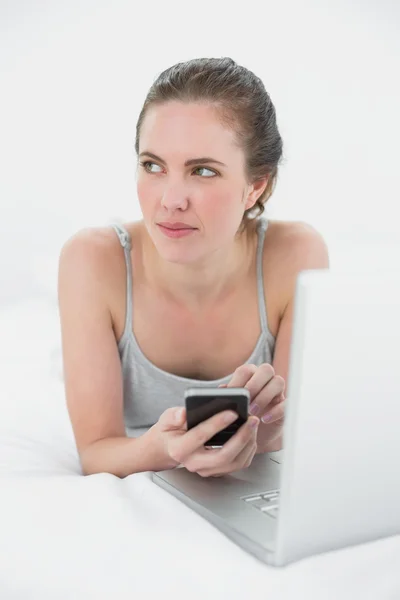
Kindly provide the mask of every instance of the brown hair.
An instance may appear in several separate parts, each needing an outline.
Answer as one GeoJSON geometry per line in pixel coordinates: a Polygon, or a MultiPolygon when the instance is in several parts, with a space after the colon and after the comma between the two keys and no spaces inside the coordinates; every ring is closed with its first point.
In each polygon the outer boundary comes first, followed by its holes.
{"type": "Polygon", "coordinates": [[[147,110],[151,106],[171,101],[207,103],[216,108],[216,113],[222,125],[233,129],[237,145],[245,152],[245,171],[247,182],[252,183],[269,175],[267,186],[253,207],[245,210],[239,232],[245,230],[253,218],[260,217],[264,210],[264,206],[275,188],[278,172],[278,165],[282,157],[282,140],[277,127],[275,108],[260,78],[244,67],[239,65],[229,57],[220,58],[198,58],[176,64],[162,72],[151,86],[137,121],[135,146],[136,154],[139,155],[139,139],[141,126],[147,110]],[[253,211],[258,209],[258,213],[251,217],[253,211]]]}

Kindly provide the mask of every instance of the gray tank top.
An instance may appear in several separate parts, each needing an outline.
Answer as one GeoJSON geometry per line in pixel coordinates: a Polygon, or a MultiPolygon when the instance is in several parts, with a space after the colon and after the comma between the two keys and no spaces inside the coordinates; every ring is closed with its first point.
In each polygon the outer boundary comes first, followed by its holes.
{"type": "MultiPolygon", "coordinates": [[[[175,375],[162,370],[148,360],[141,350],[133,333],[132,312],[133,308],[132,289],[132,268],[130,252],[131,246],[130,234],[121,225],[113,224],[114,228],[124,249],[127,273],[127,288],[125,328],[118,345],[123,377],[124,415],[126,429],[149,427],[156,423],[161,414],[169,407],[184,406],[184,393],[185,389],[192,386],[205,388],[216,387],[221,384],[229,382],[232,377],[233,373],[217,380],[198,380],[175,375]]],[[[257,271],[258,301],[261,329],[261,333],[254,349],[246,362],[251,364],[272,363],[275,344],[275,339],[268,327],[264,294],[262,263],[262,254],[265,232],[269,222],[264,218],[260,218],[257,229],[258,238],[257,257],[257,271]]]]}

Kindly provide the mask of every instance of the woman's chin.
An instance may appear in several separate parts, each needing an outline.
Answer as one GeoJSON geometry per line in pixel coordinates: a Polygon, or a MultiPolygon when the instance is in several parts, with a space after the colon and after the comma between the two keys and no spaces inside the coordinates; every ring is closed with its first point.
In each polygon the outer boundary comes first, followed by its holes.
{"type": "Polygon", "coordinates": [[[183,250],[167,251],[165,249],[157,248],[159,256],[162,260],[170,263],[179,264],[190,264],[195,261],[195,257],[191,257],[188,252],[183,250]]]}

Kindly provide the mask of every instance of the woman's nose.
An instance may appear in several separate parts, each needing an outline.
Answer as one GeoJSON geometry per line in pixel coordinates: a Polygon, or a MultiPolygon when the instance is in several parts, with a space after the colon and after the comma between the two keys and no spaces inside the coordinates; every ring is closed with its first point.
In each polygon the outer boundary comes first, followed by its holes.
{"type": "Polygon", "coordinates": [[[179,208],[186,208],[188,203],[188,195],[187,191],[181,186],[172,186],[167,189],[163,193],[161,202],[163,207],[173,210],[179,208]]]}

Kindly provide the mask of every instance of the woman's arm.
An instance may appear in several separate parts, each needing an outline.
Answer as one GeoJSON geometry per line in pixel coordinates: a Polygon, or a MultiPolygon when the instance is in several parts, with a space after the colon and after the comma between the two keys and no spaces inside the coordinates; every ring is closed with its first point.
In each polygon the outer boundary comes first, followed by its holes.
{"type": "Polygon", "coordinates": [[[147,471],[158,471],[171,468],[171,459],[169,459],[161,452],[159,447],[150,443],[150,438],[145,434],[137,438],[121,437],[108,437],[91,443],[82,450],[80,455],[83,474],[87,475],[104,472],[113,474],[121,478],[123,478],[131,474],[147,471]]]}
{"type": "Polygon", "coordinates": [[[110,240],[96,229],[81,230],[66,242],[60,253],[58,276],[58,297],[61,332],[66,402],[84,475],[106,472],[122,477],[135,472],[157,469],[162,462],[159,450],[145,447],[147,439],[126,437],[123,413],[123,379],[117,344],[114,334],[110,308],[106,299],[107,274],[112,266],[111,262],[110,240]]]}
{"type": "MultiPolygon", "coordinates": [[[[322,236],[311,226],[305,223],[290,223],[282,240],[280,251],[280,263],[281,265],[280,272],[284,281],[282,286],[283,294],[282,306],[284,307],[279,326],[272,365],[276,375],[282,376],[287,385],[293,324],[295,293],[298,274],[304,270],[329,268],[329,258],[328,249],[322,236]]],[[[262,451],[275,451],[282,449],[282,433],[262,451]]]]}
{"type": "Polygon", "coordinates": [[[281,259],[279,259],[282,295],[282,313],[277,334],[273,361],[272,365],[276,375],[281,375],[287,382],[292,331],[295,294],[298,274],[302,271],[308,270],[329,268],[329,258],[327,246],[322,237],[312,226],[301,222],[289,223],[286,232],[281,241],[278,251],[281,259]]]}

